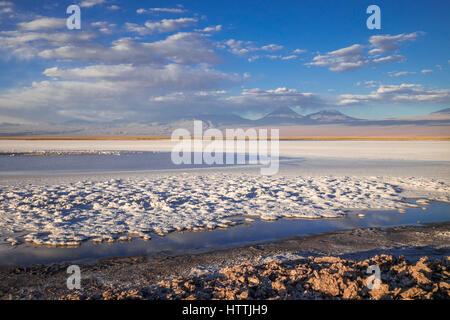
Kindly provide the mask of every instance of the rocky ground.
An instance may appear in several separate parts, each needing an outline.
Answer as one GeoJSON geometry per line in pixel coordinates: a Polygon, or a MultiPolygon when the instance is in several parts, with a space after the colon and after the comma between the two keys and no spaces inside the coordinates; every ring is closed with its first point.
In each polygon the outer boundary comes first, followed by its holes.
{"type": "MultiPolygon", "coordinates": [[[[310,257],[305,259],[283,263],[274,262],[258,266],[244,264],[233,267],[220,269],[219,275],[188,278],[180,278],[169,281],[162,281],[154,288],[147,291],[131,290],[117,294],[110,291],[103,293],[103,299],[135,298],[181,299],[340,299],[449,299],[450,286],[449,275],[449,257],[431,261],[425,256],[415,263],[408,262],[403,256],[397,258],[391,255],[376,255],[375,257],[361,261],[348,260],[337,257],[310,257]],[[381,273],[381,282],[377,288],[368,289],[367,282],[373,283],[374,279],[368,279],[367,268],[372,265],[380,266],[381,273]]],[[[69,295],[65,298],[78,298],[74,295],[69,295]]]]}
{"type": "Polygon", "coordinates": [[[384,230],[371,228],[339,231],[305,237],[298,237],[276,242],[193,255],[148,257],[142,256],[104,259],[89,265],[80,265],[82,277],[81,290],[67,290],[66,282],[69,275],[66,271],[69,264],[63,264],[5,267],[0,267],[0,299],[450,299],[450,222],[421,226],[396,227],[384,230]],[[380,267],[381,282],[378,289],[369,289],[367,268],[373,265],[380,267]]]}

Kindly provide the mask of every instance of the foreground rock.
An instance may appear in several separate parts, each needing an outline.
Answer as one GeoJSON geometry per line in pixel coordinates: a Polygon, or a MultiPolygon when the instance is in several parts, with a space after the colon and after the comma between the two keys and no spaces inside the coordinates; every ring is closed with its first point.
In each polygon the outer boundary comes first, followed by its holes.
{"type": "MultiPolygon", "coordinates": [[[[121,290],[108,290],[103,292],[99,299],[224,299],[232,300],[239,299],[420,299],[449,299],[450,287],[449,269],[450,256],[432,262],[425,256],[415,263],[408,262],[404,257],[397,258],[391,255],[378,255],[372,258],[357,262],[336,257],[312,257],[293,262],[281,263],[275,262],[258,266],[244,264],[221,269],[217,274],[197,277],[179,278],[168,281],[161,281],[155,286],[148,288],[121,290]],[[381,273],[381,283],[379,288],[368,289],[366,279],[370,276],[365,272],[370,265],[376,265],[380,267],[381,273]]],[[[67,299],[80,299],[89,298],[80,293],[71,293],[60,298],[67,299]]]]}

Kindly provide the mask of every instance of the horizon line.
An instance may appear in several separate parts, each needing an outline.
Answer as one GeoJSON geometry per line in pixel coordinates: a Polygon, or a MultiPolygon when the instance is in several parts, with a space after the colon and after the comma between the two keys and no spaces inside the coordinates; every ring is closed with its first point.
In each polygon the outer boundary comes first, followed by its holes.
{"type": "MultiPolygon", "coordinates": [[[[397,137],[389,136],[384,136],[366,137],[368,136],[352,137],[347,136],[339,137],[319,136],[307,137],[303,137],[279,137],[278,140],[301,140],[310,141],[333,140],[346,140],[389,141],[450,141],[450,136],[435,136],[437,137],[429,136],[418,137],[402,136],[397,137]]],[[[18,141],[23,140],[29,140],[34,141],[45,140],[49,141],[53,140],[58,141],[97,140],[142,140],[171,140],[171,137],[133,136],[128,137],[112,136],[97,136],[75,137],[67,137],[63,136],[59,137],[39,136],[14,136],[8,137],[4,136],[0,136],[0,141],[9,140],[14,140],[18,141]]],[[[219,140],[262,140],[259,138],[254,138],[245,137],[241,138],[237,137],[226,138],[228,137],[216,138],[219,140]]],[[[200,138],[191,137],[186,140],[200,140],[200,138]]],[[[201,140],[209,141],[213,141],[216,139],[207,139],[201,138],[201,140]]],[[[269,136],[265,140],[272,140],[269,136]]],[[[182,136],[181,139],[176,140],[183,140],[182,136]]]]}

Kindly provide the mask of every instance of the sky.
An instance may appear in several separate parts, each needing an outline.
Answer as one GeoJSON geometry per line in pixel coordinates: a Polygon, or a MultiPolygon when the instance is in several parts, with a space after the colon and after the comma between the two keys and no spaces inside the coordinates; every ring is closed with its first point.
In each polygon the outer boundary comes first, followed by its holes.
{"type": "Polygon", "coordinates": [[[332,1],[252,1],[248,0],[206,1],[147,1],[89,0],[73,1],[20,0],[0,2],[0,123],[19,124],[63,124],[72,121],[105,122],[145,122],[175,120],[203,115],[220,115],[237,114],[254,120],[279,107],[290,107],[302,115],[332,108],[354,117],[371,119],[418,116],[449,107],[450,97],[449,73],[450,65],[449,20],[450,1],[332,1]],[[81,29],[67,29],[67,6],[77,4],[81,13],[81,29]],[[378,5],[381,11],[381,29],[368,29],[366,22],[370,15],[365,11],[369,5],[378,5]]]}

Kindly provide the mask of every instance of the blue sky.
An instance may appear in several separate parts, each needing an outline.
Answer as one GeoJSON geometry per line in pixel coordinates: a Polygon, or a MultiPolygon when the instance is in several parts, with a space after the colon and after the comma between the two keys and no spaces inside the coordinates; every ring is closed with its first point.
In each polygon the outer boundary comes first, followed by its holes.
{"type": "Polygon", "coordinates": [[[449,80],[450,52],[448,33],[450,29],[450,3],[446,1],[148,1],[83,0],[79,1],[0,1],[0,123],[62,123],[73,120],[130,122],[175,119],[203,114],[239,114],[254,118],[282,106],[288,106],[303,114],[325,109],[337,109],[349,115],[368,119],[424,115],[449,106],[450,96],[449,80]],[[67,5],[78,4],[81,9],[81,30],[68,30],[65,24],[67,5]],[[369,30],[366,26],[366,8],[373,3],[381,8],[381,30],[369,30]]]}

